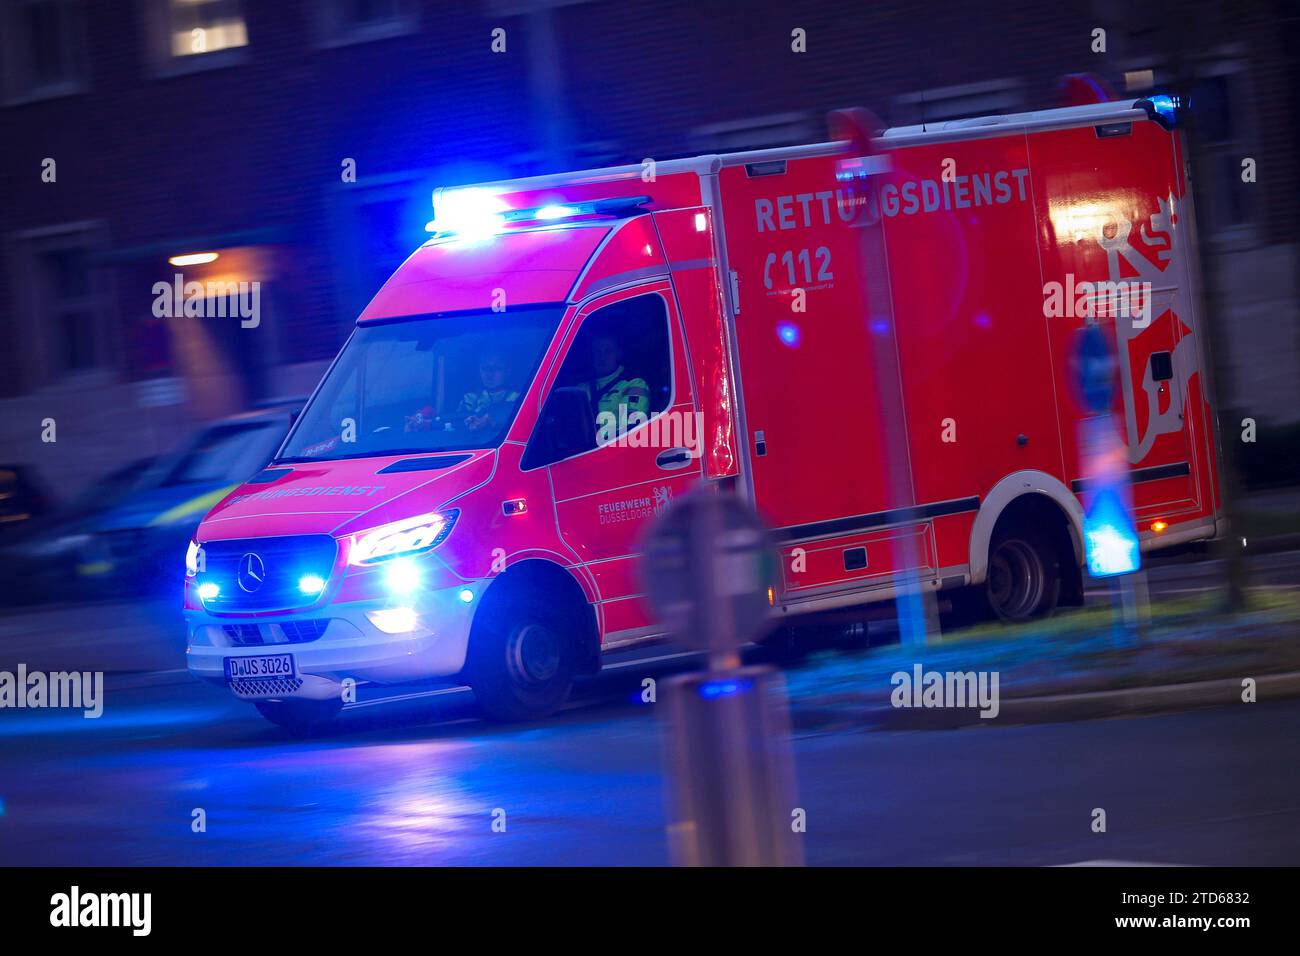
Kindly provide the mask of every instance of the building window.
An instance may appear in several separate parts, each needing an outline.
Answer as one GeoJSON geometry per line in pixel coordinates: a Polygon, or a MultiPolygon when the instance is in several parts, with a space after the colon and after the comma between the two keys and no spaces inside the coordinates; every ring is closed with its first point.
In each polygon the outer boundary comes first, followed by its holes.
{"type": "Polygon", "coordinates": [[[244,20],[237,0],[169,0],[169,28],[172,55],[177,57],[207,54],[248,45],[244,20]]]}
{"type": "Polygon", "coordinates": [[[19,102],[81,92],[83,88],[76,20],[72,4],[66,0],[15,0],[3,6],[0,21],[5,39],[4,46],[9,102],[19,102]]]}
{"type": "Polygon", "coordinates": [[[810,113],[792,112],[765,115],[696,126],[687,133],[692,152],[735,152],[816,142],[824,137],[817,117],[810,113]]]}
{"type": "Polygon", "coordinates": [[[86,247],[67,247],[38,252],[40,276],[46,304],[51,354],[55,368],[62,373],[86,371],[99,365],[96,343],[96,320],[88,251],[86,247]]]}
{"type": "MultiPolygon", "coordinates": [[[[1257,149],[1253,100],[1240,51],[1225,47],[1213,57],[1195,65],[1196,73],[1190,85],[1189,109],[1204,167],[1200,173],[1204,187],[1197,216],[1203,234],[1222,244],[1249,247],[1257,241],[1256,226],[1255,186],[1243,182],[1241,161],[1257,149]]],[[[1161,59],[1133,60],[1125,74],[1125,90],[1135,97],[1174,89],[1178,81],[1161,59]]]]}
{"type": "Polygon", "coordinates": [[[249,41],[241,0],[146,0],[147,26],[152,46],[156,72],[165,75],[226,66],[242,61],[249,41]]]}
{"type": "Polygon", "coordinates": [[[19,268],[19,307],[15,312],[13,321],[20,374],[26,388],[39,388],[67,378],[101,372],[111,365],[111,343],[106,333],[110,323],[108,302],[103,290],[96,259],[104,237],[102,223],[84,222],[33,230],[12,235],[13,247],[19,268]]]}
{"type": "Polygon", "coordinates": [[[324,46],[344,45],[388,38],[414,32],[418,27],[418,13],[411,0],[324,0],[315,6],[320,44],[324,46]]]}
{"type": "MultiPolygon", "coordinates": [[[[343,338],[352,331],[356,317],[416,245],[429,237],[424,228],[430,217],[429,195],[439,181],[427,171],[406,171],[398,173],[369,175],[357,183],[339,186],[328,204],[331,254],[336,267],[330,275],[335,287],[339,338],[343,338]]],[[[486,175],[483,179],[504,178],[500,175],[486,175]]]]}
{"type": "Polygon", "coordinates": [[[1190,107],[1196,111],[1196,132],[1201,140],[1206,167],[1201,175],[1208,178],[1205,193],[1208,208],[1203,213],[1209,229],[1220,239],[1250,242],[1252,218],[1250,204],[1255,186],[1242,183],[1242,156],[1253,155],[1249,147],[1250,100],[1246,90],[1246,76],[1237,63],[1222,62],[1206,68],[1193,84],[1190,107]]]}
{"type": "Polygon", "coordinates": [[[1011,78],[929,89],[902,95],[896,98],[897,125],[935,124],[960,119],[1007,114],[1022,111],[1024,102],[1023,91],[1019,81],[1011,78]]]}

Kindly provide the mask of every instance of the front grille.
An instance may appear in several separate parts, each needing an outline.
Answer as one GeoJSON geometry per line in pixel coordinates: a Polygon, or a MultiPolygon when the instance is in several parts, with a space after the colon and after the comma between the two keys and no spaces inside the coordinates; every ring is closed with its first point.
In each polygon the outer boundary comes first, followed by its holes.
{"type": "Polygon", "coordinates": [[[322,636],[329,624],[329,619],[311,619],[313,620],[290,621],[282,622],[277,625],[289,643],[303,643],[313,641],[322,636]]]}
{"type": "Polygon", "coordinates": [[[328,581],[333,571],[337,553],[337,541],[329,535],[290,536],[210,541],[202,545],[204,566],[197,578],[198,584],[213,583],[219,587],[218,595],[204,600],[204,607],[215,614],[288,610],[307,606],[315,602],[315,596],[304,595],[299,589],[299,580],[306,575],[314,575],[328,581]]]}
{"type": "Polygon", "coordinates": [[[224,625],[222,629],[233,645],[242,646],[260,645],[264,643],[260,625],[252,624],[243,624],[239,625],[224,625]]]}
{"type": "Polygon", "coordinates": [[[288,643],[307,643],[319,639],[324,633],[330,623],[329,619],[313,619],[311,620],[288,621],[272,624],[228,624],[222,626],[223,632],[234,646],[255,646],[288,643]]]}

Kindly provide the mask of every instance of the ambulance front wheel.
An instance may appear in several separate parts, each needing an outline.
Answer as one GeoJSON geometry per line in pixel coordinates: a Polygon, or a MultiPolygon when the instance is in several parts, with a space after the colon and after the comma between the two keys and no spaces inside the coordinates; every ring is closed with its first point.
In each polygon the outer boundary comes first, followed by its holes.
{"type": "Polygon", "coordinates": [[[525,591],[514,600],[497,602],[476,625],[470,641],[470,657],[467,676],[477,702],[486,715],[496,720],[515,721],[540,718],[551,714],[564,702],[572,685],[577,668],[574,628],[562,604],[545,600],[535,592],[525,591]]]}

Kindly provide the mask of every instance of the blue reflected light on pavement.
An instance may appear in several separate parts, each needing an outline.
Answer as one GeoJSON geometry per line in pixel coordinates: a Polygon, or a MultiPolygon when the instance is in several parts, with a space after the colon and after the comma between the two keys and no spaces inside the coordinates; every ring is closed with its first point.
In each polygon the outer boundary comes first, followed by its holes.
{"type": "Polygon", "coordinates": [[[127,728],[139,730],[154,728],[175,728],[185,724],[208,723],[212,718],[212,712],[196,705],[180,708],[136,708],[114,714],[110,703],[99,718],[85,719],[80,709],[45,709],[38,711],[26,710],[21,718],[11,711],[0,725],[0,738],[15,738],[82,731],[100,731],[127,728]]]}
{"type": "Polygon", "coordinates": [[[1140,567],[1140,550],[1139,541],[1131,517],[1114,488],[1107,488],[1097,492],[1084,517],[1084,531],[1089,571],[1095,578],[1135,572],[1140,567]]]}
{"type": "Polygon", "coordinates": [[[700,685],[699,693],[702,698],[709,699],[731,696],[747,691],[752,688],[752,681],[745,679],[724,679],[706,682],[700,685]]]}

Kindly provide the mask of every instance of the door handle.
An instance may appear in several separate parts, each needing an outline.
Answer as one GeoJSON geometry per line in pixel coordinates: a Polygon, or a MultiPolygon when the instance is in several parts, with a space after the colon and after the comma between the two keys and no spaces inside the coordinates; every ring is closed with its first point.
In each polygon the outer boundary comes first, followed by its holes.
{"type": "Polygon", "coordinates": [[[685,467],[691,462],[691,455],[689,449],[682,447],[676,447],[660,452],[656,458],[657,466],[665,470],[677,470],[685,467]]]}

